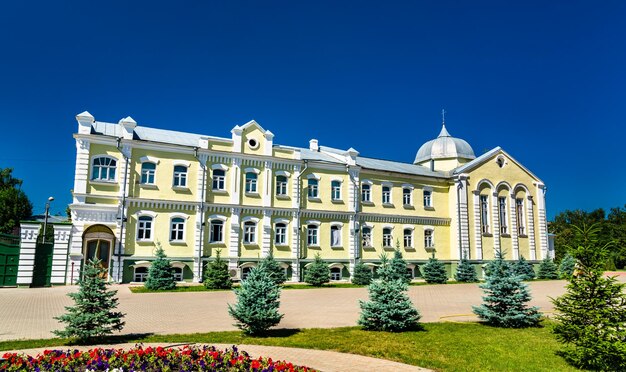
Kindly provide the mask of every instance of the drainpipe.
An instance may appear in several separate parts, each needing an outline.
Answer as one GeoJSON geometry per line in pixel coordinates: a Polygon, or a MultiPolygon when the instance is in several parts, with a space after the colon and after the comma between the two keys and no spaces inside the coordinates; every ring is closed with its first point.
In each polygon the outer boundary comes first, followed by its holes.
{"type": "Polygon", "coordinates": [[[126,190],[128,170],[130,159],[121,149],[121,142],[122,138],[120,136],[117,140],[117,148],[125,159],[125,163],[124,178],[122,199],[121,208],[121,219],[120,236],[119,236],[117,253],[116,253],[118,265],[118,275],[117,279],[118,283],[122,283],[122,271],[123,271],[121,259],[122,241],[124,234],[124,230],[126,222],[125,210],[126,202],[126,190]]]}
{"type": "Polygon", "coordinates": [[[301,250],[301,236],[300,238],[301,226],[300,220],[301,214],[301,207],[302,209],[301,202],[302,198],[301,197],[302,193],[301,180],[302,174],[307,170],[308,166],[308,160],[304,160],[304,167],[299,174],[297,178],[298,193],[297,196],[298,200],[297,201],[298,209],[297,207],[296,222],[297,226],[296,255],[296,264],[298,268],[299,272],[300,280],[303,278],[302,273],[300,266],[301,250]]]}
{"type": "MultiPolygon", "coordinates": [[[[358,220],[358,215],[360,198],[358,198],[359,194],[358,193],[358,185],[356,181],[353,176],[349,173],[350,167],[346,166],[351,182],[353,183],[354,213],[354,218],[355,226],[359,223],[358,220]]],[[[358,230],[354,228],[352,233],[354,238],[355,246],[355,261],[361,258],[360,256],[361,250],[360,246],[360,242],[358,238],[358,230]]],[[[359,231],[360,229],[360,223],[359,225],[359,231]]]]}
{"type": "Polygon", "coordinates": [[[202,163],[198,156],[198,147],[194,147],[194,156],[198,161],[203,170],[202,181],[202,186],[200,208],[200,229],[199,250],[198,254],[199,274],[199,281],[202,282],[202,256],[203,250],[204,214],[205,189],[206,175],[206,164],[202,164],[202,163]]]}

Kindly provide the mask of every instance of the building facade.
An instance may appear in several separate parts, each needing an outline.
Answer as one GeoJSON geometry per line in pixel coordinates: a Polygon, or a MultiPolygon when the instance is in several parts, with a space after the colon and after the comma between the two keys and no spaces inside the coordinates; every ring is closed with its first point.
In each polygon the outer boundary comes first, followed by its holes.
{"type": "Polygon", "coordinates": [[[468,142],[449,135],[444,124],[439,136],[421,146],[413,164],[362,157],[356,149],[341,150],[323,146],[313,139],[307,149],[274,144],[274,134],[254,121],[232,128],[230,138],[224,138],[143,127],[129,117],[114,123],[96,121],[87,111],[77,115],[75,180],[71,208],[73,224],[70,251],[74,278],[86,258],[99,257],[108,268],[110,279],[119,282],[143,281],[157,246],[161,246],[172,261],[179,280],[201,281],[204,265],[219,253],[228,261],[232,277],[241,278],[264,257],[271,253],[282,264],[292,281],[302,280],[305,268],[318,254],[330,265],[332,280],[348,280],[356,263],[361,261],[373,268],[379,263],[381,254],[390,254],[399,246],[412,274],[433,255],[446,263],[450,276],[461,257],[466,257],[479,266],[492,259],[495,251],[502,250],[507,259],[526,258],[534,262],[549,255],[546,226],[545,187],[541,180],[498,146],[477,158],[468,142]]]}

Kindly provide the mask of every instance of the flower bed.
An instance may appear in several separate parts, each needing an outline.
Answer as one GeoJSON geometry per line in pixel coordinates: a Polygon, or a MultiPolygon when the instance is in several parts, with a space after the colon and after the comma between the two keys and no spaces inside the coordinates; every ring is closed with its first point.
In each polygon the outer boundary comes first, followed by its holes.
{"type": "Polygon", "coordinates": [[[0,371],[21,371],[25,370],[42,371],[190,371],[289,371],[303,372],[316,370],[302,366],[295,366],[291,363],[283,361],[274,361],[270,358],[263,358],[253,359],[244,351],[240,351],[234,346],[223,351],[217,349],[213,346],[196,347],[192,346],[186,346],[181,349],[177,348],[150,347],[144,348],[139,345],[130,350],[97,348],[86,351],[72,350],[47,350],[35,357],[13,353],[5,353],[0,361],[0,371]]]}

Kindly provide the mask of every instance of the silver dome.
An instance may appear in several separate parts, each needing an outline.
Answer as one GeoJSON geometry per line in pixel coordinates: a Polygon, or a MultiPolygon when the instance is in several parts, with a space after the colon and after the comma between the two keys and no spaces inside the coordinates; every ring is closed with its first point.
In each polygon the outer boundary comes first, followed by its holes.
{"type": "Polygon", "coordinates": [[[445,124],[443,124],[441,132],[436,139],[427,142],[421,146],[417,153],[414,164],[422,163],[422,162],[433,159],[447,159],[452,158],[475,159],[475,155],[470,145],[464,140],[457,138],[451,136],[446,129],[445,124]]]}

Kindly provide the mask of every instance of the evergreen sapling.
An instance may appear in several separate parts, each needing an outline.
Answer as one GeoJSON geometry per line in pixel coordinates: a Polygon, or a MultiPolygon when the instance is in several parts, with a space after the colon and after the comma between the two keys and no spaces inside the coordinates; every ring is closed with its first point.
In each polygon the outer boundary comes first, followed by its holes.
{"type": "Polygon", "coordinates": [[[513,266],[513,273],[522,277],[522,280],[533,280],[536,275],[533,265],[526,260],[522,255],[513,266]]]}
{"type": "Polygon", "coordinates": [[[305,282],[310,284],[314,286],[320,287],[324,284],[330,282],[330,270],[327,264],[322,260],[320,255],[317,254],[313,263],[305,270],[305,274],[304,278],[305,282]]]}
{"type": "Polygon", "coordinates": [[[433,255],[426,264],[422,266],[423,277],[427,283],[431,283],[444,284],[447,282],[448,278],[445,268],[445,266],[442,262],[437,259],[433,255]]]}
{"type": "Polygon", "coordinates": [[[253,268],[248,275],[246,280],[242,281],[240,288],[234,289],[237,297],[237,303],[233,306],[228,303],[228,309],[229,313],[237,322],[235,325],[247,335],[262,335],[266,333],[269,328],[278,324],[284,315],[278,312],[280,304],[280,288],[268,274],[266,271],[253,268]]]}
{"type": "Polygon", "coordinates": [[[410,274],[407,269],[407,265],[402,256],[402,254],[399,248],[399,242],[395,251],[394,252],[394,256],[390,261],[385,254],[381,255],[381,265],[378,271],[378,275],[385,280],[389,281],[396,280],[401,280],[407,284],[409,284],[412,279],[410,274]]]}
{"type": "Polygon", "coordinates": [[[203,285],[208,289],[230,289],[232,286],[232,281],[231,277],[229,273],[228,266],[227,262],[221,259],[221,250],[218,249],[216,252],[216,256],[215,260],[211,261],[206,265],[206,269],[204,275],[204,280],[203,285]]]}
{"type": "Polygon", "coordinates": [[[465,258],[463,258],[460,263],[455,274],[455,279],[459,282],[463,282],[470,283],[479,281],[476,271],[473,265],[469,263],[469,261],[465,258]]]}
{"type": "Polygon", "coordinates": [[[558,269],[555,263],[547,256],[540,264],[537,277],[540,279],[557,279],[558,275],[558,269]]]}
{"type": "Polygon", "coordinates": [[[107,270],[102,267],[100,260],[88,260],[81,271],[81,276],[78,281],[79,291],[67,295],[74,300],[74,306],[65,307],[67,313],[54,318],[62,323],[66,323],[65,329],[52,331],[58,337],[76,337],[79,343],[89,343],[98,337],[109,335],[116,331],[121,331],[125,324],[121,319],[125,316],[120,312],[114,311],[118,304],[115,290],[107,290],[107,284],[103,278],[106,274],[107,270]]]}
{"type": "Polygon", "coordinates": [[[269,255],[264,258],[259,264],[258,268],[267,272],[268,274],[277,285],[283,284],[286,280],[285,270],[281,267],[279,263],[275,260],[272,252],[270,251],[269,255]]]}
{"type": "Polygon", "coordinates": [[[355,265],[353,276],[352,279],[352,283],[358,285],[369,285],[372,280],[372,271],[366,266],[361,262],[360,262],[355,265]]]}
{"type": "Polygon", "coordinates": [[[368,288],[370,301],[365,301],[359,300],[361,312],[358,324],[367,330],[394,332],[399,332],[416,328],[419,320],[421,316],[408,297],[406,293],[408,286],[402,279],[391,280],[380,279],[372,281],[368,288]]]}
{"type": "Polygon", "coordinates": [[[558,274],[559,278],[562,279],[567,279],[567,280],[571,279],[573,274],[576,262],[574,258],[569,254],[566,254],[562,259],[559,265],[558,274]]]}
{"type": "Polygon", "coordinates": [[[157,241],[156,259],[152,263],[148,271],[148,277],[145,283],[145,287],[151,290],[169,290],[176,287],[176,282],[170,260],[166,256],[160,244],[157,241]]]}

